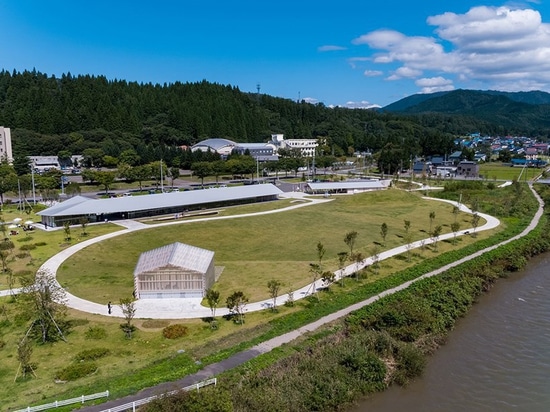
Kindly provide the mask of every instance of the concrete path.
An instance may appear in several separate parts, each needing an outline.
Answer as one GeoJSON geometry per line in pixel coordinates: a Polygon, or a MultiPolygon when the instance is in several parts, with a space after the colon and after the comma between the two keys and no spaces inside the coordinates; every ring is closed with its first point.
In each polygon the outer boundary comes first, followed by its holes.
{"type": "MultiPolygon", "coordinates": [[[[332,201],[332,199],[310,197],[306,194],[301,192],[288,192],[280,196],[296,200],[295,204],[284,208],[260,212],[231,216],[217,216],[191,220],[178,220],[148,225],[132,220],[125,220],[113,222],[126,228],[125,229],[81,242],[62,251],[45,262],[40,269],[55,275],[64,261],[74,254],[95,243],[118,236],[135,231],[170,225],[191,224],[198,221],[206,221],[226,219],[231,219],[278,213],[294,209],[332,201]]],[[[136,312],[136,318],[164,319],[180,319],[200,318],[212,316],[210,309],[201,305],[202,299],[198,298],[191,299],[164,298],[166,299],[140,299],[135,302],[136,312]]],[[[108,314],[107,303],[101,304],[80,298],[66,291],[66,303],[68,307],[89,313],[122,318],[124,317],[120,306],[116,304],[112,305],[111,315],[108,314]]],[[[433,239],[429,238],[381,252],[378,257],[378,261],[384,260],[399,254],[433,243],[433,239]]],[[[368,257],[361,262],[349,265],[342,270],[335,272],[337,281],[375,263],[376,257],[368,257]]],[[[309,284],[293,292],[293,300],[302,299],[314,293],[323,284],[320,280],[314,283],[309,284]]],[[[478,213],[486,222],[483,226],[477,227],[476,232],[493,229],[500,224],[499,220],[489,215],[478,213]]],[[[270,308],[272,304],[272,299],[246,304],[246,312],[253,312],[270,308]]],[[[466,206],[453,201],[424,197],[427,201],[442,201],[459,207],[462,212],[472,213],[466,206]]],[[[216,312],[217,317],[230,313],[227,308],[219,307],[216,312]]],[[[448,233],[440,236],[437,242],[454,237],[455,233],[448,233]]],[[[278,297],[278,302],[283,303],[290,297],[287,293],[278,297]]],[[[472,228],[457,232],[456,236],[466,235],[472,232],[472,228]]]]}

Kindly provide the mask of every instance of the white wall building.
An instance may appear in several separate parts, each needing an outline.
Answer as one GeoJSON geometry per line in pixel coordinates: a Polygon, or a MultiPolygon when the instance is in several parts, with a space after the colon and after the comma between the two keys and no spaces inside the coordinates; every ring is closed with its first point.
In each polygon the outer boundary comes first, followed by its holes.
{"type": "Polygon", "coordinates": [[[295,149],[300,151],[302,157],[313,157],[318,146],[318,141],[315,139],[284,139],[284,136],[281,134],[272,134],[272,143],[276,145],[278,148],[287,149],[295,149]]]}
{"type": "Polygon", "coordinates": [[[11,137],[11,132],[10,128],[6,128],[2,126],[0,129],[0,158],[4,159],[4,158],[8,160],[9,163],[13,162],[12,144],[11,137]]]}

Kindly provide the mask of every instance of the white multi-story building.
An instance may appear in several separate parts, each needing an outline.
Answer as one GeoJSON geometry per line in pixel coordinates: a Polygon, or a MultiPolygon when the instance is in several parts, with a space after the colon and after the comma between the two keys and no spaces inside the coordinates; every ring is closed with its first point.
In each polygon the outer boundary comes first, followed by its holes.
{"type": "Polygon", "coordinates": [[[10,128],[6,128],[0,125],[0,159],[4,160],[5,158],[9,163],[13,162],[12,144],[11,139],[11,132],[10,128]]]}
{"type": "Polygon", "coordinates": [[[272,143],[276,145],[278,148],[289,149],[295,149],[300,151],[301,156],[306,157],[314,157],[317,146],[318,148],[318,143],[317,139],[284,139],[284,136],[281,134],[272,134],[272,143]]]}

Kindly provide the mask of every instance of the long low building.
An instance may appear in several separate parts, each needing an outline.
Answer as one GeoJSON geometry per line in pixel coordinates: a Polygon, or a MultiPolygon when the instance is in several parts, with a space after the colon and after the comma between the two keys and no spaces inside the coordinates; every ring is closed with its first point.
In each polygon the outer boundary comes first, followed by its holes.
{"type": "Polygon", "coordinates": [[[45,226],[55,227],[62,226],[67,222],[71,224],[79,224],[83,218],[90,222],[97,222],[109,220],[131,219],[171,214],[185,213],[189,211],[243,204],[277,200],[282,191],[272,184],[258,184],[220,188],[213,188],[189,191],[123,197],[104,199],[92,199],[80,196],[73,197],[37,213],[45,226]]]}
{"type": "Polygon", "coordinates": [[[377,180],[374,179],[370,180],[354,180],[334,182],[307,183],[305,190],[306,192],[312,194],[350,194],[376,190],[382,190],[387,188],[391,182],[390,180],[377,180]]]}

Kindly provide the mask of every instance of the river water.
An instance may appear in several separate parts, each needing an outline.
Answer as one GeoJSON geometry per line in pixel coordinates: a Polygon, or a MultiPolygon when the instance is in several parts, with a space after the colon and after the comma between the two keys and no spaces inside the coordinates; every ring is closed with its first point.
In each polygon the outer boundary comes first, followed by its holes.
{"type": "Polygon", "coordinates": [[[550,253],[533,258],[524,270],[497,282],[490,292],[482,296],[466,317],[460,320],[444,345],[431,357],[423,376],[405,388],[395,387],[362,401],[352,412],[370,412],[493,411],[514,411],[545,412],[550,411],[550,253]]]}

